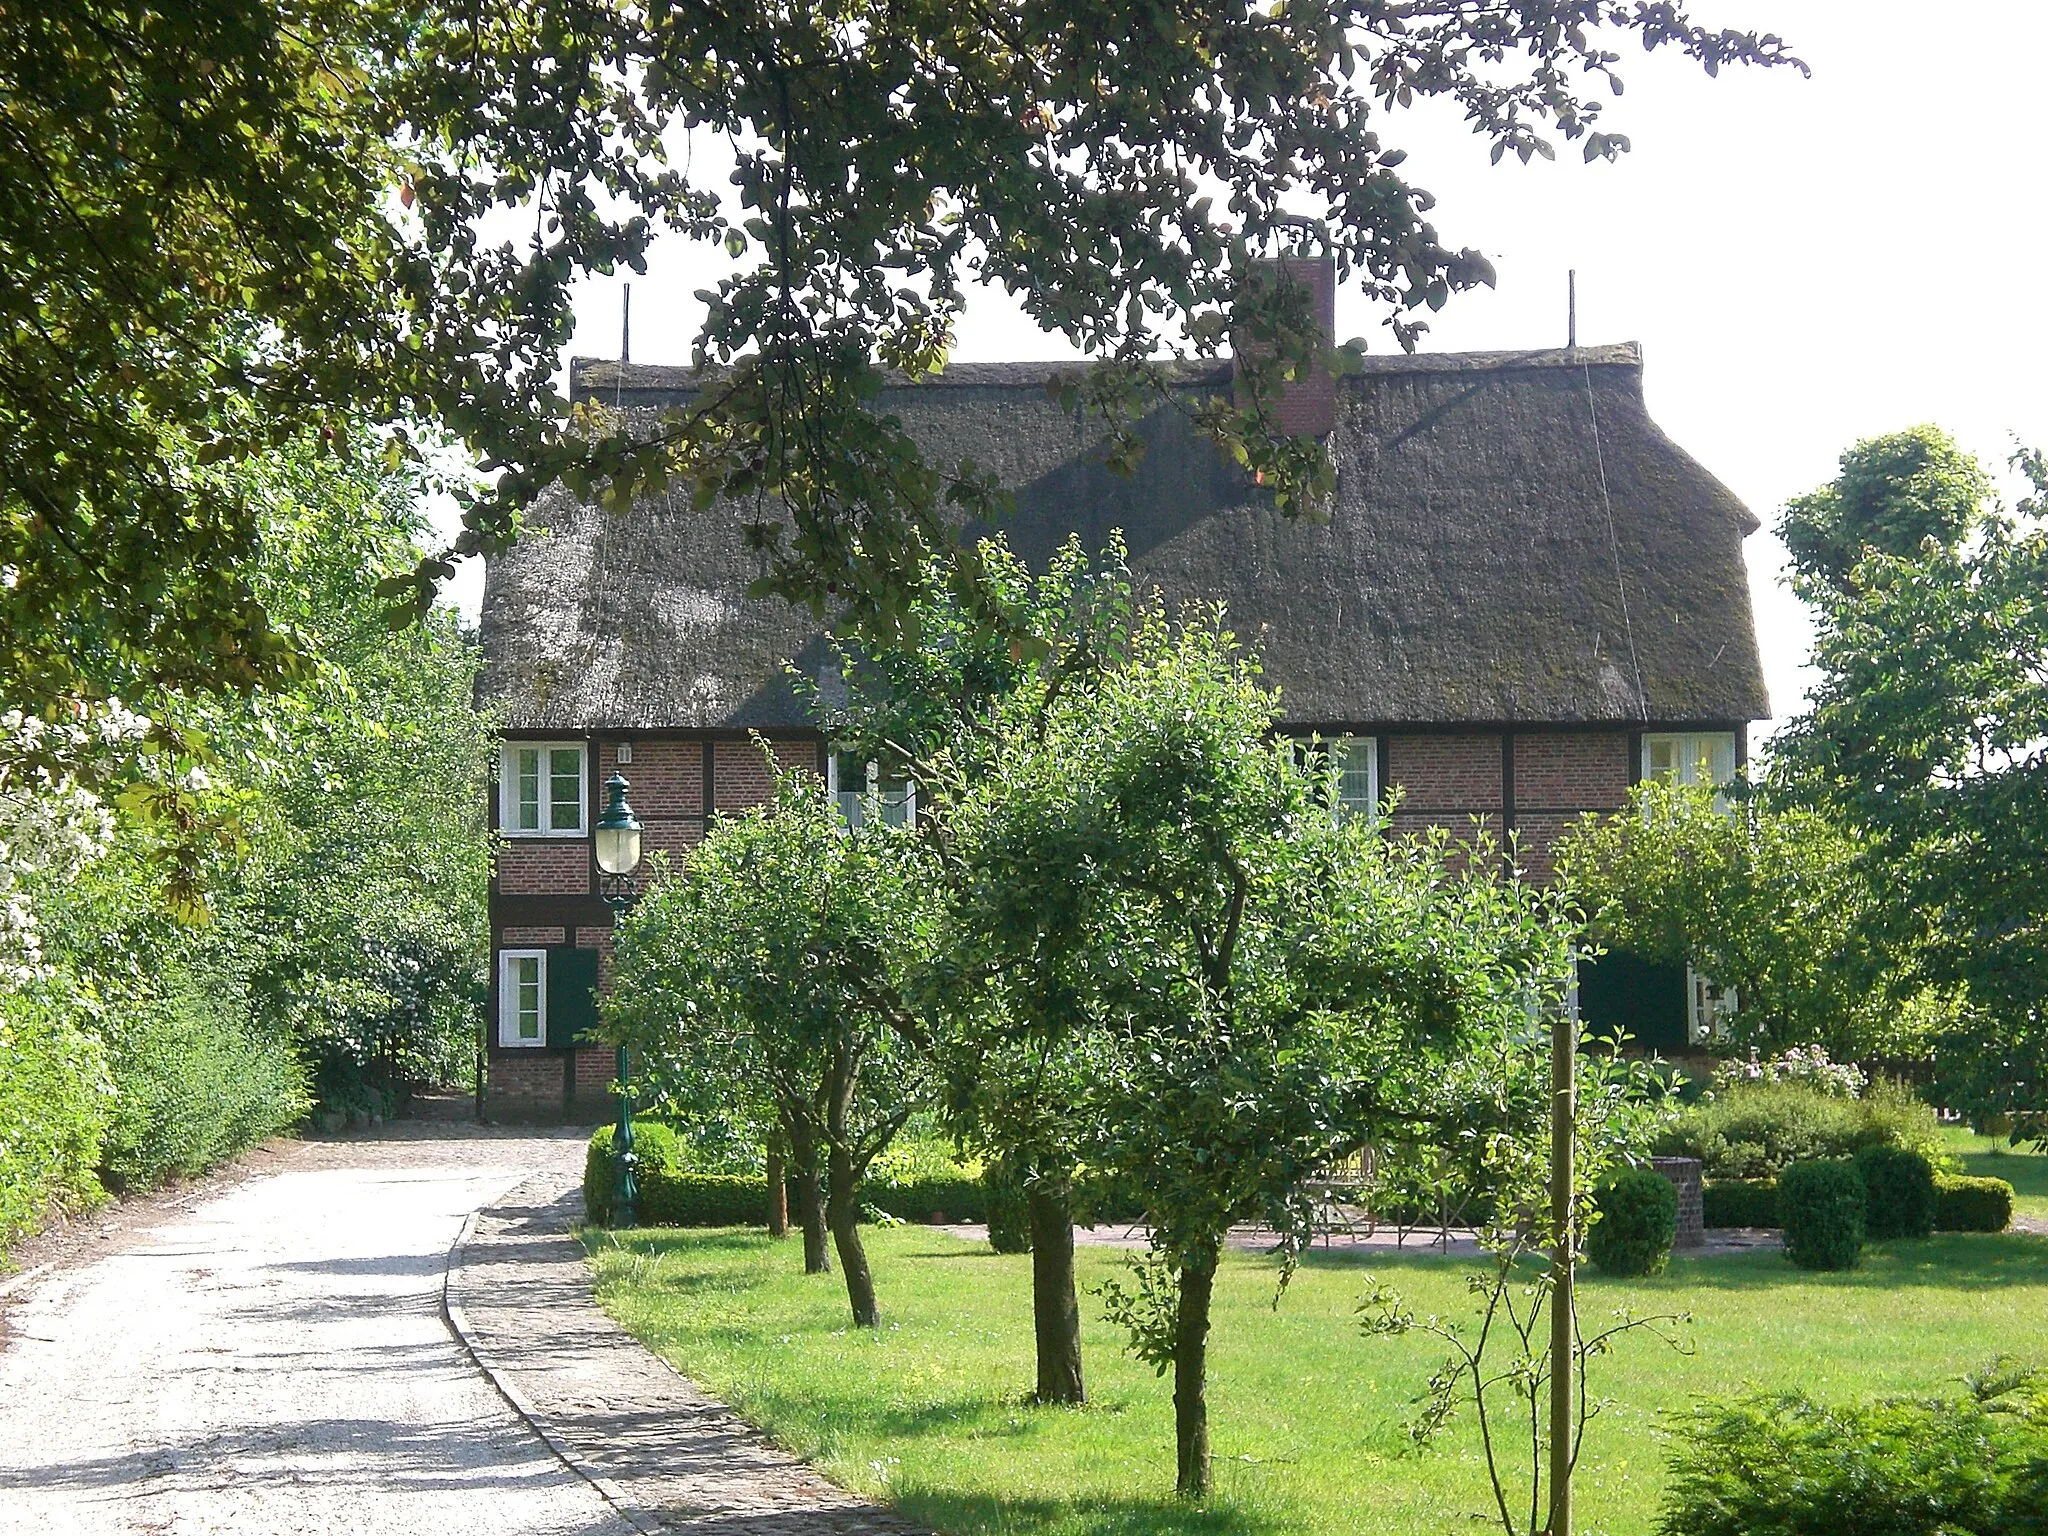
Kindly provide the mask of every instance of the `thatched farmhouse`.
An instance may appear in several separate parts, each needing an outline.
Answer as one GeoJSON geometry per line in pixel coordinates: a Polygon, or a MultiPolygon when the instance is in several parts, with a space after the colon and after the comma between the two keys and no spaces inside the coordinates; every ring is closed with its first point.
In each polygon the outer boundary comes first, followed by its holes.
{"type": "MultiPolygon", "coordinates": [[[[1741,550],[1756,521],[1727,489],[1660,431],[1646,413],[1637,347],[1378,358],[1310,410],[1309,430],[1326,430],[1337,473],[1336,507],[1326,526],[1286,521],[1172,409],[1156,413],[1140,471],[1126,479],[1104,469],[1088,434],[1045,393],[1049,364],[957,365],[936,381],[888,390],[883,401],[939,460],[972,457],[1019,491],[1012,545],[1037,562],[1074,531],[1093,546],[1121,528],[1140,584],[1171,599],[1221,600],[1281,691],[1286,727],[1339,742],[1346,797],[1366,806],[1398,786],[1395,830],[1435,823],[1516,833],[1529,876],[1545,877],[1552,841],[1574,815],[1616,807],[1642,775],[1726,778],[1742,757],[1747,723],[1768,715],[1741,550]]],[[[590,834],[605,777],[626,773],[650,849],[687,850],[714,814],[759,802],[769,786],[755,731],[781,760],[847,778],[789,676],[792,669],[832,682],[827,644],[809,615],[744,594],[757,569],[735,514],[656,497],[615,516],[555,491],[529,517],[530,534],[487,566],[482,701],[499,713],[505,745],[491,819],[502,837],[491,895],[490,1114],[602,1113],[611,1054],[581,1046],[611,919],[599,895],[590,834]]],[[[1646,1043],[1682,1049],[1694,1000],[1688,980],[1622,960],[1582,986],[1588,1013],[1624,1018],[1646,1043]]],[[[584,361],[572,367],[573,391],[632,408],[660,408],[689,391],[683,369],[584,361]]],[[[1228,363],[1187,375],[1190,391],[1228,387],[1228,363]]]]}

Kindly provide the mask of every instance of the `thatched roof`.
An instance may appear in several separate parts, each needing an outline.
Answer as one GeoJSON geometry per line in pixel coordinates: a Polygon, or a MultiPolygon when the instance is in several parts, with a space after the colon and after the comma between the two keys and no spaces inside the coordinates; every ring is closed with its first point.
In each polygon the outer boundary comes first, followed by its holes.
{"type": "MultiPolygon", "coordinates": [[[[1132,478],[1106,471],[1093,440],[1045,394],[1049,364],[957,365],[936,381],[890,388],[883,397],[937,462],[972,457],[1018,491],[1011,544],[1037,564],[1072,531],[1094,546],[1121,527],[1142,586],[1179,598],[1222,599],[1237,633],[1258,646],[1289,721],[1326,726],[1542,722],[1736,723],[1768,715],[1740,543],[1758,524],[1731,492],[1661,432],[1644,410],[1639,349],[1631,344],[1559,352],[1450,354],[1376,359],[1339,385],[1336,506],[1326,526],[1288,521],[1171,408],[1147,421],[1148,454],[1132,478]]],[[[511,730],[756,727],[807,723],[783,663],[818,676],[829,652],[810,615],[743,594],[758,570],[730,507],[696,514],[679,495],[652,497],[624,516],[581,505],[557,486],[528,516],[528,534],[488,563],[483,615],[486,668],[480,691],[511,730]]],[[[677,403],[693,386],[687,370],[583,361],[572,366],[573,390],[633,409],[677,403]]],[[[1189,390],[1227,386],[1227,365],[1188,372],[1189,390]]]]}

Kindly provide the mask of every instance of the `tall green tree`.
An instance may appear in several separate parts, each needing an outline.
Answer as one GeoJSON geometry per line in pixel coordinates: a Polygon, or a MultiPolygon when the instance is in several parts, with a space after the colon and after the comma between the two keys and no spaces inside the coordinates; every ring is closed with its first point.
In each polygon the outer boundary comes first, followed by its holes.
{"type": "Polygon", "coordinates": [[[1277,435],[1270,408],[1287,376],[1330,364],[1305,292],[1250,261],[1298,245],[1303,215],[1410,344],[1423,312],[1492,275],[1482,256],[1442,240],[1384,131],[1418,98],[1453,102],[1498,156],[1552,155],[1557,139],[1610,159],[1626,148],[1595,93],[1618,86],[1616,41],[1679,51],[1707,68],[1791,62],[1777,38],[1696,26],[1679,6],[1624,0],[1311,0],[1278,10],[1213,0],[1167,7],[1098,4],[618,5],[581,0],[7,0],[0,4],[0,649],[0,701],[34,709],[148,687],[247,688],[302,676],[308,648],[247,577],[258,517],[232,482],[185,474],[183,463],[248,461],[305,431],[409,454],[446,442],[475,466],[462,535],[387,586],[423,609],[452,560],[511,537],[517,510],[557,477],[619,499],[678,476],[700,494],[777,497],[786,517],[763,520],[767,587],[889,630],[935,554],[975,596],[980,572],[948,534],[950,507],[998,513],[1004,494],[983,466],[927,459],[898,419],[869,409],[884,367],[923,375],[943,365],[968,286],[995,283],[1100,362],[1074,396],[1102,416],[1124,461],[1135,452],[1134,416],[1162,399],[1158,349],[1214,355],[1234,330],[1255,344],[1242,395],[1202,405],[1203,422],[1290,507],[1313,507],[1330,482],[1318,445],[1277,435]],[[711,290],[694,355],[715,369],[695,404],[654,431],[562,417],[553,387],[579,276],[642,265],[665,230],[725,244],[736,272],[711,290]],[[705,171],[696,140],[730,146],[738,168],[705,171]]]}
{"type": "Polygon", "coordinates": [[[1568,969],[1565,931],[1540,894],[1488,872],[1453,878],[1438,847],[1387,840],[1369,819],[1337,816],[1321,778],[1273,735],[1276,703],[1213,613],[1174,623],[1154,613],[1137,626],[1128,660],[1046,702],[955,809],[965,879],[944,948],[1000,989],[1017,1038],[1088,1063],[1068,1075],[1082,1159],[1140,1193],[1153,1229],[1153,1262],[1138,1290],[1111,1296],[1141,1355],[1174,1376],[1179,1491],[1200,1496],[1211,1486],[1205,1364],[1211,1292],[1224,1240],[1233,1224],[1262,1220],[1298,1244],[1314,1221],[1305,1184],[1339,1158],[1434,1108],[1438,1069],[1449,1055],[1561,998],[1568,969]]]}
{"type": "Polygon", "coordinates": [[[1844,455],[1836,481],[1787,505],[1781,529],[1795,560],[1795,588],[1815,609],[1817,683],[1810,706],[1773,743],[1779,781],[1847,825],[1869,847],[1884,898],[1880,910],[1893,941],[1914,951],[1931,980],[1967,990],[1961,1026],[1937,1048],[1937,1064],[1956,1103],[1984,1111],[2048,1109],[2048,528],[2048,467],[2036,453],[2015,460],[2035,489],[2009,514],[1991,498],[1982,468],[1938,429],[1923,427],[1860,443],[1844,455]]]}

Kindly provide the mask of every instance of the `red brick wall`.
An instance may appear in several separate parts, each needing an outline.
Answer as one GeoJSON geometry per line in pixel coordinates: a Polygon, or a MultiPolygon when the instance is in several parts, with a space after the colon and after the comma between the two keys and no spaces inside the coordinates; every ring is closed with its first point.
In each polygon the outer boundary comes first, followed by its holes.
{"type": "Polygon", "coordinates": [[[589,890],[590,846],[587,839],[551,839],[527,838],[502,840],[497,855],[498,889],[507,894],[587,894],[589,890]]]}
{"type": "Polygon", "coordinates": [[[1515,734],[1514,761],[1518,867],[1527,879],[1545,883],[1555,876],[1552,848],[1571,824],[1588,811],[1614,811],[1625,801],[1630,783],[1630,736],[1627,732],[1515,734]]]}
{"type": "Polygon", "coordinates": [[[500,930],[499,943],[502,948],[532,948],[564,945],[567,941],[565,927],[558,925],[508,925],[500,930]]]}
{"type": "MultiPolygon", "coordinates": [[[[741,810],[767,801],[773,794],[773,781],[766,757],[758,744],[750,738],[742,740],[719,740],[714,750],[714,809],[720,811],[741,810]]],[[[794,768],[816,771],[818,748],[814,741],[775,740],[768,744],[783,770],[794,768]]]]}
{"type": "Polygon", "coordinates": [[[578,926],[576,933],[576,947],[583,949],[595,949],[599,951],[599,967],[598,978],[600,987],[609,988],[612,966],[612,936],[609,927],[578,926]]]}
{"type": "Polygon", "coordinates": [[[557,1053],[538,1048],[494,1052],[490,1059],[488,1095],[491,1100],[513,1105],[560,1104],[563,1076],[561,1056],[557,1053]]]}
{"type": "Polygon", "coordinates": [[[575,1052],[575,1093],[578,1098],[603,1097],[615,1077],[616,1059],[615,1051],[610,1048],[601,1047],[580,1049],[575,1052]]]}
{"type": "Polygon", "coordinates": [[[631,740],[632,762],[617,762],[617,739],[600,738],[596,777],[602,806],[602,784],[616,771],[631,782],[630,801],[641,820],[702,815],[702,746],[698,741],[631,740]]]}
{"type": "Polygon", "coordinates": [[[1436,819],[1463,823],[1472,812],[1491,812],[1497,817],[1503,808],[1501,739],[1498,735],[1459,735],[1395,736],[1388,738],[1385,774],[1390,786],[1403,789],[1401,809],[1405,813],[1450,812],[1455,815],[1436,819]]]}
{"type": "Polygon", "coordinates": [[[1516,734],[1514,744],[1514,781],[1518,813],[1525,809],[1539,811],[1617,808],[1625,799],[1630,785],[1629,734],[1615,733],[1516,734]]]}

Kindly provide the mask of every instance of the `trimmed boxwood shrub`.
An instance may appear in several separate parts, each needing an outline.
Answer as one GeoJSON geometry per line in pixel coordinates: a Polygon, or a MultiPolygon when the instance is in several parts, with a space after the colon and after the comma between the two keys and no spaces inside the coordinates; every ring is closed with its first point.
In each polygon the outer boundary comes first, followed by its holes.
{"type": "Polygon", "coordinates": [[[657,1168],[644,1170],[639,1180],[640,1198],[636,1214],[643,1225],[673,1227],[766,1226],[768,1214],[768,1193],[765,1175],[708,1174],[657,1168]]]}
{"type": "Polygon", "coordinates": [[[1936,1193],[1933,1167],[1921,1154],[1901,1147],[1881,1146],[1863,1149],[1855,1158],[1866,1189],[1865,1230],[1869,1239],[1925,1238],[1932,1233],[1936,1214],[1936,1193]]]}
{"type": "Polygon", "coordinates": [[[1866,1195],[1861,1176],[1854,1161],[1843,1159],[1798,1161],[1785,1168],[1778,1178],[1778,1202],[1788,1257],[1799,1267],[1818,1270],[1842,1270],[1856,1265],[1863,1245],[1866,1195]]]}
{"type": "MultiPolygon", "coordinates": [[[[583,1185],[586,1220],[601,1226],[609,1222],[616,1166],[612,1152],[615,1126],[608,1124],[596,1129],[587,1146],[583,1185]]],[[[680,1145],[672,1127],[653,1120],[634,1120],[634,1149],[637,1162],[636,1179],[644,1195],[650,1173],[681,1171],[680,1145]]],[[[653,1224],[644,1197],[634,1214],[642,1223],[653,1224]]]]}
{"type": "Polygon", "coordinates": [[[1710,1228],[1732,1227],[1773,1228],[1780,1226],[1776,1181],[1769,1179],[1717,1179],[1703,1184],[1703,1225],[1710,1228]]]}
{"type": "Polygon", "coordinates": [[[1935,1223],[1936,1230],[1963,1232],[2003,1232],[2010,1226],[2013,1213],[2014,1189],[2007,1181],[1993,1177],[1972,1177],[1937,1175],[1935,1181],[1936,1202],[1935,1223]]]}
{"type": "Polygon", "coordinates": [[[1624,1168],[1604,1178],[1592,1193],[1597,1219],[1590,1225],[1586,1246],[1588,1256],[1601,1271],[1618,1276],[1639,1276],[1660,1273],[1667,1262],[1676,1230],[1677,1196],[1672,1181],[1648,1168],[1624,1168]]]}

